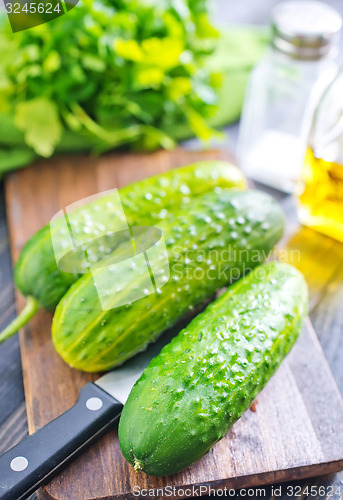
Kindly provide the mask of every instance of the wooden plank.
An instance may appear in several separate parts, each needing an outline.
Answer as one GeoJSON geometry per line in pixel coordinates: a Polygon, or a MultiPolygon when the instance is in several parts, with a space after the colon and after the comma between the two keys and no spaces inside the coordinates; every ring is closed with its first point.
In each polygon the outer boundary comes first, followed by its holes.
{"type": "MultiPolygon", "coordinates": [[[[121,456],[115,428],[79,457],[43,490],[44,498],[83,500],[90,499],[135,498],[132,493],[133,487],[150,488],[163,488],[170,485],[180,488],[192,485],[210,485],[215,488],[228,487],[238,488],[329,473],[343,468],[343,404],[312,329],[307,325],[301,338],[288,358],[258,398],[253,411],[249,410],[233,427],[227,437],[216,445],[204,459],[185,471],[171,477],[151,478],[143,474],[136,474],[121,456]]],[[[12,252],[14,260],[27,239],[59,210],[70,203],[100,191],[121,186],[135,180],[201,159],[223,158],[226,154],[218,152],[188,152],[178,150],[174,152],[158,152],[151,155],[109,155],[97,159],[86,157],[73,157],[43,161],[37,165],[8,176],[6,183],[6,194],[12,252]]],[[[76,401],[79,390],[87,381],[96,379],[97,375],[84,374],[68,367],[54,351],[50,338],[51,314],[41,311],[20,334],[26,400],[30,433],[34,431],[69,408],[76,401]]],[[[321,291],[320,270],[312,274],[310,265],[303,265],[303,255],[326,258],[332,250],[330,243],[323,245],[318,241],[313,245],[307,235],[296,234],[287,247],[300,249],[299,267],[304,268],[315,296],[321,291]]],[[[18,307],[22,309],[23,299],[17,294],[18,307]]],[[[284,260],[291,260],[290,253],[286,252],[284,260]]],[[[177,499],[183,496],[176,492],[177,499]]]]}

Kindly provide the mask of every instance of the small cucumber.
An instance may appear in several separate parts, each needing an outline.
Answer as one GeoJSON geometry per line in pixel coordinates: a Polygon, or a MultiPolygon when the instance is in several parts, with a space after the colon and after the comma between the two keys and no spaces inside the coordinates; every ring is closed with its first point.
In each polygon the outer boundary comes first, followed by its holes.
{"type": "MultiPolygon", "coordinates": [[[[202,161],[180,168],[174,169],[162,174],[142,180],[119,189],[120,200],[129,225],[151,225],[169,216],[169,212],[180,206],[187,208],[192,197],[219,188],[230,188],[243,189],[245,185],[244,177],[236,167],[229,163],[221,161],[202,161]]],[[[68,247],[70,240],[69,234],[64,232],[65,220],[61,219],[54,222],[53,231],[48,224],[37,232],[25,245],[15,266],[14,275],[16,285],[23,295],[28,297],[28,304],[23,313],[0,334],[0,342],[10,337],[32,317],[40,307],[53,311],[60,300],[72,284],[81,276],[77,273],[65,272],[57,266],[52,243],[52,236],[59,241],[61,248],[68,247]]],[[[104,196],[76,209],[72,213],[72,230],[82,242],[90,242],[105,235],[113,230],[113,221],[121,218],[123,213],[115,213],[112,202],[112,194],[104,196]]],[[[94,255],[95,260],[103,258],[103,252],[94,255]]],[[[106,240],[109,244],[117,242],[115,238],[106,240]]]]}
{"type": "Polygon", "coordinates": [[[121,245],[106,259],[101,262],[101,267],[83,277],[70,288],[56,308],[52,326],[52,337],[56,349],[65,361],[73,367],[86,371],[104,371],[120,364],[144,348],[166,329],[172,326],[192,309],[211,296],[219,288],[228,284],[265,260],[273,247],[281,237],[284,225],[283,213],[272,197],[257,191],[242,191],[223,190],[200,196],[193,200],[188,211],[175,212],[157,226],[163,233],[168,255],[170,275],[168,280],[165,261],[155,260],[153,274],[166,282],[152,293],[147,290],[144,273],[137,276],[137,269],[129,266],[130,246],[121,245]],[[104,310],[100,301],[98,283],[103,283],[102,288],[113,302],[108,310],[104,310]],[[121,268],[112,270],[112,262],[121,262],[121,268]],[[132,301],[132,291],[142,298],[132,301]]]}
{"type": "Polygon", "coordinates": [[[301,330],[307,312],[308,302],[307,286],[301,273],[290,265],[273,262],[258,267],[247,276],[233,285],[173,339],[149,365],[133,388],[124,407],[119,425],[119,440],[124,457],[137,469],[154,476],[170,475],[184,469],[204,456],[214,444],[225,436],[232,425],[241,416],[274,373],[295,342],[301,330]]]}

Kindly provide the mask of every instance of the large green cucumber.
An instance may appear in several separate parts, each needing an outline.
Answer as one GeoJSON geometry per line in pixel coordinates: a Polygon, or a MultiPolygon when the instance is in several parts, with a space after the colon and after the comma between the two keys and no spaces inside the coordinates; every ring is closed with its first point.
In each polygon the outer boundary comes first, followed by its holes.
{"type": "MultiPolygon", "coordinates": [[[[181,206],[187,207],[191,197],[198,195],[216,188],[234,188],[241,189],[245,187],[244,177],[236,167],[224,161],[203,161],[148,178],[119,189],[120,200],[129,225],[149,225],[169,216],[169,211],[181,206]]],[[[57,266],[51,236],[57,237],[61,248],[69,245],[69,235],[64,232],[65,220],[61,219],[54,223],[53,229],[46,225],[31,238],[24,247],[16,264],[14,272],[16,286],[29,300],[24,312],[0,335],[0,342],[11,336],[33,316],[40,306],[53,311],[59,301],[69,288],[79,277],[79,273],[64,272],[57,266]]],[[[73,214],[72,229],[78,235],[78,241],[87,242],[105,235],[113,229],[113,221],[122,219],[122,214],[113,208],[112,195],[108,194],[74,210],[73,214]],[[93,223],[89,225],[89,216],[93,223]]],[[[102,258],[104,254],[100,253],[94,257],[102,258]]]]}
{"type": "MultiPolygon", "coordinates": [[[[169,261],[170,277],[161,288],[136,301],[131,301],[132,290],[138,290],[137,295],[143,296],[146,288],[144,278],[137,279],[137,272],[126,265],[124,259],[130,254],[128,246],[120,245],[107,260],[102,261],[102,268],[86,275],[71,287],[56,308],[52,326],[52,338],[57,351],[69,365],[85,371],[104,371],[120,364],[144,348],[166,329],[172,326],[191,309],[211,296],[219,288],[237,279],[248,270],[263,262],[283,233],[284,219],[281,209],[269,195],[256,191],[242,191],[223,190],[202,195],[193,200],[188,211],[173,212],[169,218],[158,225],[165,239],[169,261]],[[102,280],[108,297],[113,298],[113,309],[103,311],[96,284],[102,280]],[[123,260],[122,265],[113,275],[110,269],[111,263],[123,260]],[[115,307],[119,300],[122,306],[115,307]]],[[[165,273],[165,262],[157,260],[153,265],[157,276],[165,273]]]]}
{"type": "Polygon", "coordinates": [[[258,267],[250,274],[233,285],[173,339],[149,365],[133,388],[124,407],[119,425],[119,437],[121,449],[125,457],[135,468],[154,476],[173,474],[194,463],[206,454],[216,442],[223,438],[233,424],[251,404],[253,400],[271,377],[297,339],[307,312],[308,302],[307,286],[301,273],[288,264],[273,262],[258,267]]]}

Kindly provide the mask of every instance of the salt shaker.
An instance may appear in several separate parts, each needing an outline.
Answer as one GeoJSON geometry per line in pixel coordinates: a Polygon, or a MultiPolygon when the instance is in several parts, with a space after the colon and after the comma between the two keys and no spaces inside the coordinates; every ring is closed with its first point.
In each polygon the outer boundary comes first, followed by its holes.
{"type": "Polygon", "coordinates": [[[337,11],[322,2],[309,0],[280,2],[272,11],[272,40],[264,58],[252,72],[247,89],[241,120],[237,154],[241,167],[248,176],[256,180],[287,192],[293,192],[302,167],[313,110],[320,96],[337,72],[336,60],[338,43],[338,35],[343,21],[337,11]]]}

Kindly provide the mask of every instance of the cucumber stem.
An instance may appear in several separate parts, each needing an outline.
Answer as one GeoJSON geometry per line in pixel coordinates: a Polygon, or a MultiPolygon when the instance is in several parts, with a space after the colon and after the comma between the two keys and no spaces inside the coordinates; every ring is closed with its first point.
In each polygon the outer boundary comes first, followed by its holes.
{"type": "Polygon", "coordinates": [[[36,313],[40,307],[39,303],[34,297],[30,296],[27,298],[27,302],[23,310],[0,334],[0,344],[14,335],[21,328],[29,322],[29,321],[36,313]]]}
{"type": "Polygon", "coordinates": [[[135,456],[134,459],[134,470],[135,472],[142,471],[143,469],[143,463],[140,459],[139,461],[135,456]]]}

